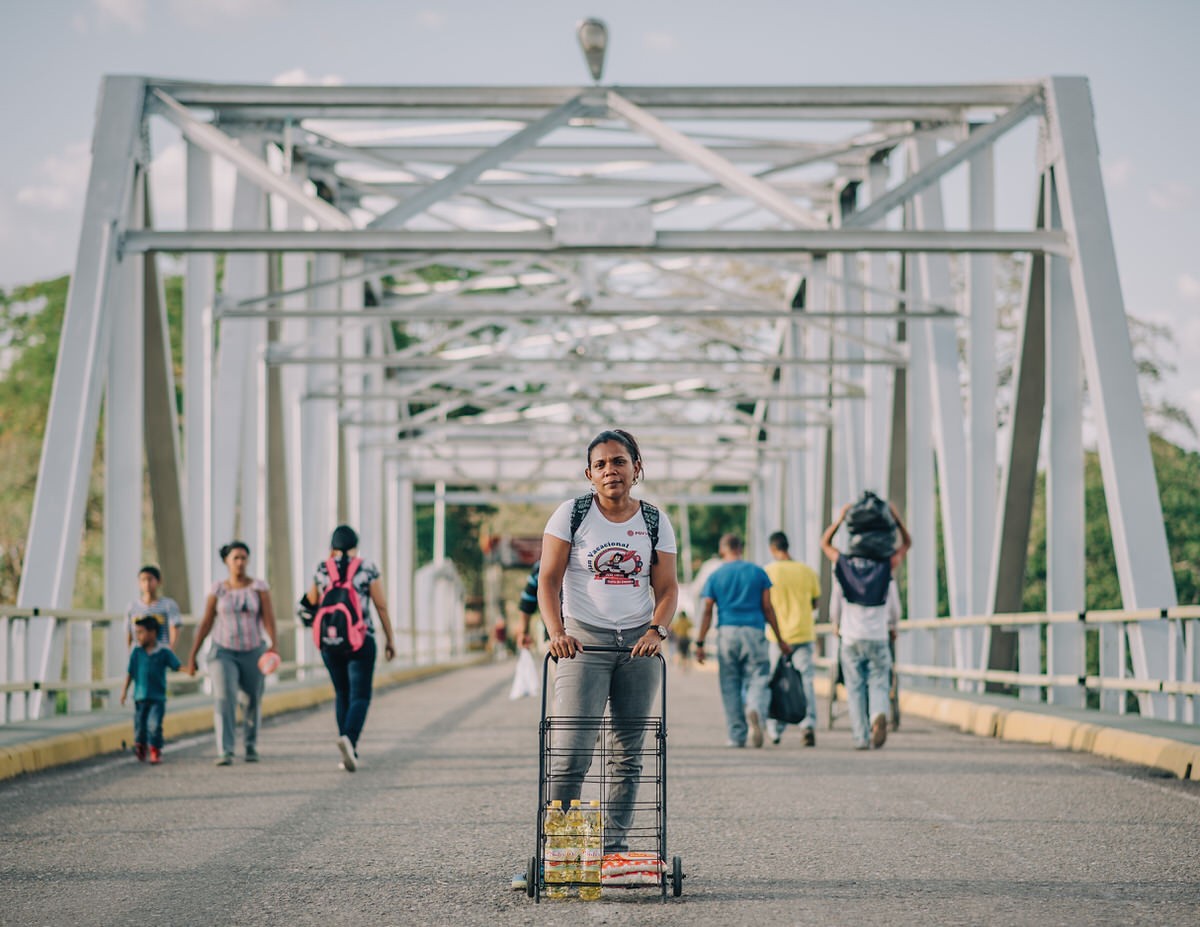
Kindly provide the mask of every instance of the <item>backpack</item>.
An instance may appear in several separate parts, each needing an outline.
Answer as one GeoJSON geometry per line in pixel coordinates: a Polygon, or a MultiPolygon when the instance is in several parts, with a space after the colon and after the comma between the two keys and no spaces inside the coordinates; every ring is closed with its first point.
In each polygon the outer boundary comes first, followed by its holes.
{"type": "Polygon", "coordinates": [[[359,597],[351,582],[363,560],[357,557],[349,562],[344,576],[339,575],[337,560],[330,556],[326,565],[331,582],[321,596],[313,623],[314,640],[318,649],[340,655],[349,655],[360,650],[366,640],[367,630],[359,597]]]}
{"type": "MultiPolygon", "coordinates": [[[[651,566],[658,562],[658,555],[657,548],[659,533],[659,510],[653,505],[641,499],[640,504],[642,514],[647,527],[652,549],[651,558],[651,566]]],[[[589,493],[577,497],[574,501],[571,515],[570,530],[570,542],[573,546],[575,534],[592,505],[593,494],[589,493]]]]}

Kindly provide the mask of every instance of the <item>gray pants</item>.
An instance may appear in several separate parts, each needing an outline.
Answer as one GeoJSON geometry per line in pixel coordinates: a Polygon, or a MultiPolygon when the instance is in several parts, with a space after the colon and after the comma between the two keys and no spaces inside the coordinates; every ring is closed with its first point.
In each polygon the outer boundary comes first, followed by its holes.
{"type": "Polygon", "coordinates": [[[215,646],[209,661],[209,671],[215,699],[214,722],[217,749],[222,754],[234,753],[238,690],[245,692],[248,698],[244,714],[244,739],[246,748],[256,748],[257,735],[261,718],[261,702],[265,679],[258,667],[258,659],[265,650],[265,644],[251,650],[238,651],[215,646]]]}
{"type": "MultiPolygon", "coordinates": [[[[613,726],[608,747],[608,791],[605,810],[605,853],[628,850],[626,836],[633,824],[638,783],[642,770],[642,749],[645,731],[643,722],[652,713],[661,684],[659,660],[652,657],[633,657],[625,653],[589,653],[585,650],[573,659],[559,659],[555,678],[554,716],[560,718],[601,719],[608,704],[613,726]],[[626,728],[621,727],[623,719],[632,723],[626,728]]],[[[551,767],[550,800],[561,800],[565,809],[572,799],[581,798],[582,784],[592,763],[598,727],[584,724],[555,730],[551,767]]],[[[566,631],[585,646],[631,647],[647,630],[650,623],[619,633],[590,627],[567,619],[566,631]]]]}

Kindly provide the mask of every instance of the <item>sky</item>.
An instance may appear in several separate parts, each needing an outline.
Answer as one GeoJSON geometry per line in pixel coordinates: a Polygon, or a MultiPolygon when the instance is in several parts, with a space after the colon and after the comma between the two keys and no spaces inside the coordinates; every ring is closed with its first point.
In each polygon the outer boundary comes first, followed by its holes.
{"type": "Polygon", "coordinates": [[[860,0],[689,0],[511,0],[507,3],[464,0],[0,0],[0,108],[7,129],[0,134],[0,283],[4,289],[71,271],[76,249],[97,91],[103,74],[124,73],[224,82],[332,82],[350,84],[576,85],[589,82],[573,29],[587,15],[607,21],[611,44],[603,80],[617,84],[777,84],[968,83],[1027,80],[1055,74],[1089,77],[1122,285],[1128,314],[1171,330],[1162,354],[1181,369],[1162,386],[1163,396],[1188,410],[1200,428],[1200,366],[1190,357],[1200,345],[1200,58],[1193,47],[1200,28],[1198,0],[860,0]]]}

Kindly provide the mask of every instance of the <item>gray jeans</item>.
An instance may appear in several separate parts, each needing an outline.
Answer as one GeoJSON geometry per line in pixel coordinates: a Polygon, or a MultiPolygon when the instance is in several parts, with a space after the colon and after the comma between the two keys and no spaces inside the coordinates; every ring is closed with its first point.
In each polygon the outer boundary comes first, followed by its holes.
{"type": "Polygon", "coordinates": [[[265,644],[251,650],[237,651],[215,645],[209,661],[209,670],[215,701],[214,720],[217,749],[222,754],[234,753],[237,705],[239,689],[248,695],[244,716],[244,737],[246,749],[255,748],[261,716],[261,702],[265,679],[258,667],[258,659],[265,650],[265,644]]]}
{"type": "Polygon", "coordinates": [[[644,720],[652,716],[661,683],[659,659],[651,657],[632,658],[628,653],[587,653],[587,646],[631,647],[647,631],[649,623],[621,633],[598,629],[567,619],[566,631],[586,648],[573,659],[558,660],[554,688],[554,716],[558,719],[583,718],[584,724],[556,727],[550,764],[550,800],[561,800],[565,809],[572,799],[581,798],[582,784],[591,766],[597,738],[598,722],[608,705],[613,725],[609,740],[606,776],[609,785],[605,805],[605,853],[628,850],[626,837],[634,822],[637,790],[643,764],[644,720]],[[622,729],[622,721],[631,723],[622,729]]]}

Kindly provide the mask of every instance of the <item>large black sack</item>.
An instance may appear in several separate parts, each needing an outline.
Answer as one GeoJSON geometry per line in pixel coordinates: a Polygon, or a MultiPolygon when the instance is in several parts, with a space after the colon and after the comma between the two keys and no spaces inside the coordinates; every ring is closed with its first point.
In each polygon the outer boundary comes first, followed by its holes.
{"type": "Polygon", "coordinates": [[[806,718],[807,706],[800,673],[792,664],[790,657],[779,656],[769,686],[770,691],[769,718],[785,724],[799,724],[806,718]]]}
{"type": "Polygon", "coordinates": [[[848,556],[877,560],[889,559],[896,549],[895,522],[886,501],[869,491],[865,491],[860,499],[852,505],[844,520],[849,535],[848,556]]]}

